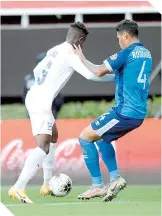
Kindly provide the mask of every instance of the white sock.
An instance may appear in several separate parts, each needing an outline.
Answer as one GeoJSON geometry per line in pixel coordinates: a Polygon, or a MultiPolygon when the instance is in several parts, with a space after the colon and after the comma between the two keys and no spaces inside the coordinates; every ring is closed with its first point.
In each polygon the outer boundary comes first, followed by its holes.
{"type": "Polygon", "coordinates": [[[24,167],[15,185],[16,188],[24,190],[26,186],[30,179],[35,175],[36,171],[40,168],[41,164],[46,156],[47,155],[41,148],[37,147],[29,154],[29,155],[26,160],[25,163],[24,167]]]}
{"type": "Polygon", "coordinates": [[[48,185],[50,180],[52,177],[54,165],[54,152],[56,144],[54,143],[50,143],[50,146],[48,155],[44,158],[43,165],[44,180],[44,184],[48,185]]]}

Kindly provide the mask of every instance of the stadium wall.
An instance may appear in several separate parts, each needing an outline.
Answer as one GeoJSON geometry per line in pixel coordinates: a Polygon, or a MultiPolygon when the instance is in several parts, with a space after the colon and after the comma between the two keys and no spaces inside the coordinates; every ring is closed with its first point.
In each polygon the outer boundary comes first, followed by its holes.
{"type": "MultiPolygon", "coordinates": [[[[36,64],[36,56],[40,53],[46,51],[50,48],[64,41],[67,30],[67,28],[53,28],[47,29],[21,29],[17,30],[11,29],[2,29],[1,34],[1,40],[2,50],[1,55],[2,87],[1,91],[2,97],[21,97],[23,92],[24,76],[32,71],[36,64]]],[[[84,51],[88,59],[89,59],[98,64],[102,62],[109,55],[113,54],[119,50],[118,41],[116,37],[115,24],[112,24],[106,27],[102,27],[102,23],[99,28],[89,28],[90,33],[84,51]]],[[[62,91],[65,96],[105,96],[114,94],[114,83],[105,84],[107,83],[99,83],[85,80],[84,78],[77,74],[74,74],[68,83],[62,91]]],[[[145,26],[140,27],[140,37],[145,46],[151,50],[153,57],[153,67],[155,68],[159,62],[161,58],[161,30],[159,25],[152,25],[152,27],[145,26]]],[[[161,90],[161,86],[160,79],[156,78],[154,82],[152,83],[150,91],[151,94],[160,94],[161,90]]]]}
{"type": "MultiPolygon", "coordinates": [[[[160,135],[161,125],[160,127],[161,120],[157,119],[146,119],[142,125],[142,126],[118,140],[113,143],[117,154],[117,159],[119,163],[119,169],[130,185],[131,184],[160,184],[160,135]]],[[[68,174],[73,180],[73,184],[86,184],[90,183],[90,178],[87,170],[84,164],[79,143],[78,142],[78,137],[83,128],[89,124],[92,119],[57,119],[57,124],[59,132],[59,138],[55,154],[56,160],[54,167],[54,173],[60,173],[62,172],[68,174]]],[[[2,175],[2,184],[13,184],[16,180],[23,166],[25,159],[35,145],[34,139],[31,132],[30,120],[4,120],[1,125],[2,127],[2,150],[0,156],[0,160],[2,175]]],[[[42,182],[42,170],[40,170],[31,183],[36,184],[42,182]]],[[[103,174],[106,180],[108,177],[107,171],[101,159],[100,161],[103,174]]]]}

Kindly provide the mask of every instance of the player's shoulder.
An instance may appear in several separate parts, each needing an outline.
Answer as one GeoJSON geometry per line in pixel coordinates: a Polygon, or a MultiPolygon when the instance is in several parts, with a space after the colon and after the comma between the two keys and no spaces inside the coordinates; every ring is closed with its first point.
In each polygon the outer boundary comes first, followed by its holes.
{"type": "Polygon", "coordinates": [[[120,55],[127,56],[130,54],[131,50],[130,48],[129,50],[129,46],[128,48],[121,49],[119,52],[120,55]]]}
{"type": "Polygon", "coordinates": [[[57,50],[69,53],[70,52],[74,52],[72,45],[66,42],[64,42],[60,44],[55,47],[56,50],[57,48],[57,50]]]}
{"type": "Polygon", "coordinates": [[[130,51],[129,49],[125,48],[123,49],[122,49],[118,52],[110,56],[110,60],[126,59],[129,55],[130,51]]]}
{"type": "Polygon", "coordinates": [[[66,55],[72,53],[74,53],[72,46],[66,42],[64,42],[60,44],[55,46],[48,50],[47,54],[49,54],[55,52],[56,52],[62,55],[66,55]]]}
{"type": "Polygon", "coordinates": [[[144,44],[139,42],[140,43],[136,43],[132,44],[133,45],[127,48],[130,48],[132,52],[135,51],[146,51],[151,53],[149,49],[144,46],[144,44]]]}

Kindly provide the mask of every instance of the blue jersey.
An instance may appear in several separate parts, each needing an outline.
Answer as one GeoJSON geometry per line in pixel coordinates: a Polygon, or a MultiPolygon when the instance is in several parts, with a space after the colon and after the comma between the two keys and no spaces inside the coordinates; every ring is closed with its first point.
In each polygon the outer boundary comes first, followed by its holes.
{"type": "Polygon", "coordinates": [[[152,59],[150,51],[144,47],[142,43],[132,43],[129,47],[122,50],[120,52],[113,55],[108,58],[104,62],[110,71],[114,71],[115,75],[116,88],[115,95],[115,104],[113,108],[118,114],[128,117],[138,119],[144,119],[146,115],[147,111],[147,101],[149,89],[149,77],[152,70],[152,59]]]}

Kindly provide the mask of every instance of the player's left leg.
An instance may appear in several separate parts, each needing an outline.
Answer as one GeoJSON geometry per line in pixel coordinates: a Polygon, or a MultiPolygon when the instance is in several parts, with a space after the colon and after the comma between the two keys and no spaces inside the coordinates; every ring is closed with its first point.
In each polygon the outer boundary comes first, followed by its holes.
{"type": "Polygon", "coordinates": [[[83,153],[84,160],[87,167],[89,171],[92,178],[92,186],[85,192],[79,195],[78,196],[79,199],[89,199],[95,197],[100,197],[105,195],[107,190],[103,184],[103,183],[100,170],[99,159],[98,152],[94,143],[92,140],[96,140],[101,139],[95,133],[87,128],[83,131],[87,131],[89,135],[88,134],[88,137],[81,136],[83,135],[82,133],[79,139],[79,140],[83,153]]]}
{"type": "Polygon", "coordinates": [[[90,125],[89,127],[85,128],[81,134],[79,140],[81,146],[83,151],[84,160],[92,178],[92,185],[89,190],[83,193],[78,196],[79,199],[89,199],[95,197],[101,197],[106,195],[107,191],[107,187],[103,185],[103,183],[100,170],[99,162],[99,158],[97,150],[95,144],[97,144],[103,160],[109,171],[110,179],[112,181],[115,179],[120,177],[118,170],[115,152],[114,148],[111,143],[108,143],[101,139],[91,127],[90,125]]]}
{"type": "Polygon", "coordinates": [[[56,125],[55,123],[52,129],[52,136],[50,145],[49,152],[45,158],[43,162],[43,171],[44,181],[42,186],[40,190],[40,194],[45,196],[46,195],[50,195],[51,193],[51,191],[49,187],[49,182],[52,177],[54,165],[54,157],[55,159],[54,154],[55,150],[57,141],[58,139],[58,130],[56,125]]]}

